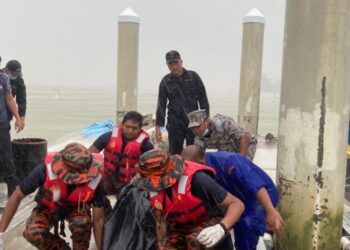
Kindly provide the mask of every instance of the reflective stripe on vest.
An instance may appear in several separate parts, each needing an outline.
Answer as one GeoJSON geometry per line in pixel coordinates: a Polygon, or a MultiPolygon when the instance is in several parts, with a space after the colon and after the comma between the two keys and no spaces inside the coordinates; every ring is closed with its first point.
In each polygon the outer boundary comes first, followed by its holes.
{"type": "Polygon", "coordinates": [[[99,175],[89,182],[88,186],[90,186],[88,187],[94,190],[96,189],[102,178],[102,176],[100,173],[99,175]]]}
{"type": "Polygon", "coordinates": [[[118,137],[119,126],[115,126],[113,129],[112,136],[113,137],[118,137]]]}
{"type": "Polygon", "coordinates": [[[188,178],[188,176],[183,175],[181,176],[180,176],[178,188],[178,193],[181,194],[185,194],[186,189],[186,185],[188,178]]]}
{"type": "Polygon", "coordinates": [[[149,191],[150,197],[152,198],[156,196],[157,194],[158,196],[158,192],[154,191],[149,191]]]}
{"type": "Polygon", "coordinates": [[[54,180],[59,178],[53,173],[52,167],[50,162],[48,165],[47,163],[47,167],[48,179],[50,180],[54,180]]]}
{"type": "Polygon", "coordinates": [[[137,143],[141,144],[143,140],[144,140],[146,136],[142,133],[141,133],[136,140],[137,143]]]}

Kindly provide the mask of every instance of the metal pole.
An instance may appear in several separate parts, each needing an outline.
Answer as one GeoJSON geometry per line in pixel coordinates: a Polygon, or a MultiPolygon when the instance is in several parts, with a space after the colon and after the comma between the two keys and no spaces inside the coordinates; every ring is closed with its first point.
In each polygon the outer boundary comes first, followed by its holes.
{"type": "Polygon", "coordinates": [[[126,112],[137,109],[138,81],[138,65],[139,31],[139,18],[135,12],[131,8],[127,8],[118,16],[118,55],[117,78],[117,105],[116,112],[117,122],[119,123],[126,112]]]}
{"type": "Polygon", "coordinates": [[[342,228],[344,197],[344,186],[346,159],[346,147],[349,106],[347,99],[350,83],[350,60],[349,26],[350,0],[287,0],[285,26],[281,97],[279,127],[279,136],[277,166],[277,182],[279,187],[281,198],[279,209],[286,222],[286,232],[276,238],[275,246],[279,249],[339,249],[342,228]]]}
{"type": "Polygon", "coordinates": [[[243,125],[256,135],[258,131],[259,101],[261,78],[263,49],[264,31],[265,17],[254,7],[243,19],[243,38],[242,43],[241,66],[239,101],[238,122],[243,125]]]}

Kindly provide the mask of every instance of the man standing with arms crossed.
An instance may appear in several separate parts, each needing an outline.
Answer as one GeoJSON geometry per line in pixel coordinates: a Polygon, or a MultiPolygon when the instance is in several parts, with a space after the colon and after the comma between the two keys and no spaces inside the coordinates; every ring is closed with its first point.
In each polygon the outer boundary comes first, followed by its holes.
{"type": "Polygon", "coordinates": [[[171,154],[180,154],[183,148],[184,141],[186,138],[186,144],[189,145],[193,144],[194,140],[194,135],[188,127],[189,122],[186,114],[199,108],[206,110],[208,117],[209,115],[209,105],[204,85],[201,79],[197,73],[186,69],[181,66],[184,64],[178,51],[173,50],[166,53],[166,62],[169,69],[170,73],[164,76],[159,86],[158,100],[156,114],[156,138],[159,143],[162,138],[160,128],[165,125],[165,117],[166,109],[168,109],[167,116],[167,122],[166,127],[168,132],[169,144],[169,150],[171,154]]]}

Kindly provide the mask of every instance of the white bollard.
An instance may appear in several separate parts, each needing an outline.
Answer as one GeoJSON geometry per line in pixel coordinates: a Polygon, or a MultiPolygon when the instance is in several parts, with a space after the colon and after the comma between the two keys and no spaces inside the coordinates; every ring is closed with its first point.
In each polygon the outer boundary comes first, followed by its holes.
{"type": "Polygon", "coordinates": [[[238,122],[245,127],[249,129],[252,133],[257,135],[258,130],[259,103],[262,68],[263,45],[264,35],[265,18],[258,9],[254,8],[243,18],[243,35],[242,44],[241,63],[240,82],[239,99],[238,122]]]}

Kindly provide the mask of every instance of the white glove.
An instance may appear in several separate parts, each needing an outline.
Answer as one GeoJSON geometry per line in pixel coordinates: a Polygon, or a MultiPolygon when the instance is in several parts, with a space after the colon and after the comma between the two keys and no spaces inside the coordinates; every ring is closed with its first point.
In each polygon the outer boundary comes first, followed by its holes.
{"type": "Polygon", "coordinates": [[[197,237],[197,239],[201,244],[205,245],[206,248],[210,248],[216,245],[225,235],[225,231],[221,225],[220,224],[216,224],[216,225],[209,227],[206,228],[201,231],[197,237]]]}
{"type": "Polygon", "coordinates": [[[5,244],[4,233],[0,233],[0,250],[4,250],[5,246],[5,244]]]}

